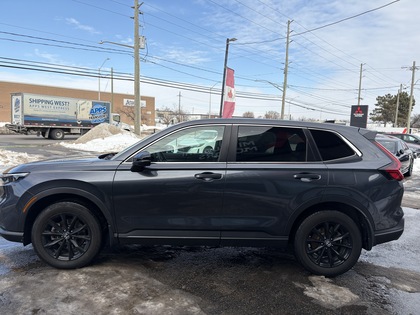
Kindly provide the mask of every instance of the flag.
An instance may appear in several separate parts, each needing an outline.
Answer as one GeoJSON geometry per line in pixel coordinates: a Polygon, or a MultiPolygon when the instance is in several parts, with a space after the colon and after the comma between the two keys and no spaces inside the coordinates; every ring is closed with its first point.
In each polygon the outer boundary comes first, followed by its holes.
{"type": "Polygon", "coordinates": [[[235,107],[235,99],[234,78],[234,70],[230,68],[226,68],[226,76],[224,100],[222,118],[232,118],[235,107]]]}

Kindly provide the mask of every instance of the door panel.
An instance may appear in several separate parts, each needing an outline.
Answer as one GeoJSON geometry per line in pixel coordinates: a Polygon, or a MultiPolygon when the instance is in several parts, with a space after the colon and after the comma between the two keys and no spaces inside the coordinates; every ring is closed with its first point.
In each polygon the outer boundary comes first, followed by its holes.
{"type": "Polygon", "coordinates": [[[224,200],[224,219],[221,226],[222,245],[226,245],[243,240],[244,244],[248,243],[253,244],[257,241],[287,241],[287,227],[291,216],[303,206],[314,204],[322,199],[322,193],[328,183],[328,171],[324,163],[314,161],[308,162],[309,157],[312,160],[306,135],[304,131],[300,128],[264,126],[238,126],[236,152],[229,152],[229,157],[236,161],[230,161],[227,166],[226,185],[224,200]]]}
{"type": "Polygon", "coordinates": [[[142,150],[149,152],[151,161],[149,166],[138,172],[132,172],[130,159],[123,163],[116,172],[114,183],[114,206],[118,232],[120,238],[133,239],[155,239],[168,240],[168,244],[177,237],[187,240],[199,239],[208,244],[218,245],[220,234],[217,217],[221,215],[222,209],[226,170],[226,162],[221,162],[223,149],[222,143],[225,127],[217,125],[216,126],[192,127],[177,131],[158,140],[142,150]]]}
{"type": "Polygon", "coordinates": [[[209,231],[208,236],[219,236],[218,227],[213,219],[222,211],[222,204],[226,169],[224,163],[213,163],[209,165],[188,166],[161,165],[164,163],[155,163],[143,172],[130,172],[130,165],[122,165],[117,172],[114,181],[114,202],[115,212],[119,233],[141,236],[145,230],[154,230],[156,237],[160,234],[159,230],[189,230],[191,238],[197,235],[194,231],[209,231]]]}

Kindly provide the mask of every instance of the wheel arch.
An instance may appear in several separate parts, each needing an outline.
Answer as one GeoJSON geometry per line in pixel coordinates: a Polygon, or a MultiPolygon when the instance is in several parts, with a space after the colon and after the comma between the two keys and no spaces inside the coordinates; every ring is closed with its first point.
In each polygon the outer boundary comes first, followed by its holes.
{"type": "Polygon", "coordinates": [[[316,212],[324,210],[335,210],[343,213],[350,217],[357,225],[361,231],[362,239],[362,245],[364,249],[369,250],[373,247],[374,241],[374,235],[372,225],[370,220],[362,210],[354,206],[342,202],[332,201],[327,202],[323,202],[316,204],[310,206],[305,209],[301,210],[290,222],[288,228],[289,242],[293,243],[296,231],[304,219],[316,212]]]}
{"type": "Polygon", "coordinates": [[[106,205],[97,197],[87,192],[77,189],[68,187],[64,189],[52,189],[35,195],[31,200],[35,200],[26,210],[26,216],[24,225],[23,242],[24,245],[31,243],[31,234],[33,223],[41,212],[48,206],[55,203],[65,201],[78,203],[89,209],[99,220],[103,233],[103,241],[108,241],[111,245],[113,242],[113,227],[111,215],[107,209],[106,205]]]}

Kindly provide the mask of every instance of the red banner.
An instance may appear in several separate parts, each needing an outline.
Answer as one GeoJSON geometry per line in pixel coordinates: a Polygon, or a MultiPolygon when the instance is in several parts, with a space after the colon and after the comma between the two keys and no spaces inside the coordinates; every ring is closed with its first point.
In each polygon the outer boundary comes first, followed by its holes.
{"type": "Polygon", "coordinates": [[[234,70],[230,68],[226,68],[226,79],[224,101],[222,118],[232,118],[234,112],[235,106],[235,99],[234,78],[234,70]]]}

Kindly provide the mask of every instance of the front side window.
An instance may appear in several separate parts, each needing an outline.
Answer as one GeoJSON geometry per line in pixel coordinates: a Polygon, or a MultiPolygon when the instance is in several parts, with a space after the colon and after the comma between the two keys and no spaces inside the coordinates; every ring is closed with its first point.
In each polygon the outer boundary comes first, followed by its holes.
{"type": "Polygon", "coordinates": [[[239,126],[236,154],[236,161],[243,162],[301,162],[306,161],[307,143],[303,130],[298,128],[274,127],[266,126],[239,126]]]}
{"type": "Polygon", "coordinates": [[[151,154],[152,162],[217,162],[219,159],[220,150],[224,131],[224,126],[201,126],[188,128],[175,132],[157,141],[145,149],[147,151],[151,154]]]}

